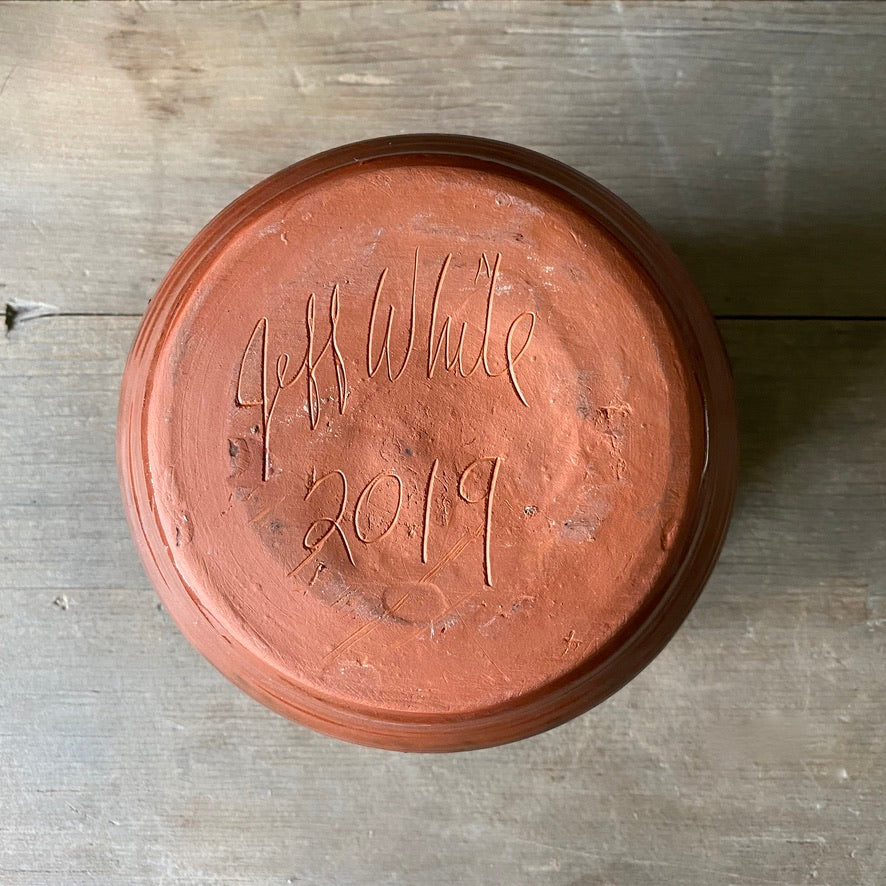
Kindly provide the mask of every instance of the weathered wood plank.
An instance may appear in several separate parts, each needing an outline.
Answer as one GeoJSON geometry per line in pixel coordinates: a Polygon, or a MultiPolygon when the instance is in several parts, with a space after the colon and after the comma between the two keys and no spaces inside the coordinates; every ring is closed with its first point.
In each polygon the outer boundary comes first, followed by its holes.
{"type": "Polygon", "coordinates": [[[626,197],[673,242],[720,314],[884,315],[886,127],[881,84],[886,45],[886,11],[875,3],[308,3],[0,5],[0,301],[25,306],[0,346],[0,876],[2,884],[402,883],[529,884],[881,883],[886,880],[883,667],[886,642],[886,322],[723,322],[736,371],[742,422],[742,486],[733,528],[712,582],[678,637],[644,674],[598,710],[556,731],[508,748],[448,757],[407,757],[338,744],[287,723],[239,694],[190,648],[155,601],[136,559],[118,501],[113,450],[118,380],[137,317],[77,314],[137,315],[174,256],[213,213],[257,179],[315,150],[387,131],[450,130],[521,142],[584,169],[626,197]]]}
{"type": "Polygon", "coordinates": [[[245,188],[284,165],[324,148],[373,135],[420,130],[465,132],[522,143],[574,165],[616,190],[652,221],[682,254],[717,311],[729,314],[884,314],[886,265],[886,116],[881,84],[886,42],[886,8],[865,3],[711,4],[436,2],[337,3],[324,1],[295,4],[13,4],[0,6],[0,226],[0,280],[5,298],[49,303],[67,312],[140,312],[174,257],[206,221],[245,188]]]}
{"type": "Polygon", "coordinates": [[[743,481],[734,525],[715,576],[683,630],[644,674],[598,710],[553,732],[504,749],[441,757],[411,757],[346,746],[287,723],[243,696],[193,652],[157,604],[136,561],[117,500],[113,442],[118,376],[137,321],[131,317],[43,317],[23,323],[0,341],[0,638],[0,880],[5,884],[309,883],[322,884],[410,883],[699,884],[883,883],[886,871],[882,834],[886,825],[882,669],[886,648],[886,385],[886,322],[727,322],[722,324],[736,372],[742,419],[743,481]]]}

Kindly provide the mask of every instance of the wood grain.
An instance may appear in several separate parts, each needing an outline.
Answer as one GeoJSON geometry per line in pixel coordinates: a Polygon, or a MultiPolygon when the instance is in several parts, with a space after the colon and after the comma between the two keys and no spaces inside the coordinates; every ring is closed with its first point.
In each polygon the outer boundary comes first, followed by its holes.
{"type": "Polygon", "coordinates": [[[676,246],[718,313],[787,315],[798,310],[830,315],[883,314],[886,267],[886,120],[881,65],[886,55],[886,10],[876,4],[828,3],[778,4],[572,4],[531,2],[323,3],[23,5],[0,6],[0,81],[4,136],[0,141],[0,267],[7,297],[47,303],[65,312],[140,312],[173,259],[202,225],[243,190],[280,168],[319,150],[361,138],[410,131],[451,131],[503,139],[538,149],[585,171],[627,199],[676,246]]]}
{"type": "Polygon", "coordinates": [[[886,8],[865,3],[307,3],[0,5],[0,294],[11,328],[0,340],[0,877],[3,886],[185,884],[552,884],[572,886],[687,884],[881,884],[886,881],[886,707],[882,685],[886,634],[886,322],[827,317],[883,317],[886,219],[882,62],[886,54],[886,8]],[[577,166],[624,195],[675,244],[716,309],[725,318],[721,324],[737,377],[743,451],[740,495],[732,530],[712,581],[678,636],[642,675],[600,708],[557,730],[507,748],[441,757],[404,756],[339,744],[279,719],[235,689],[189,647],[148,588],[124,523],[113,465],[119,376],[141,312],[160,277],[200,225],[247,186],[299,157],[364,135],[419,130],[468,132],[527,144],[577,166]]]}

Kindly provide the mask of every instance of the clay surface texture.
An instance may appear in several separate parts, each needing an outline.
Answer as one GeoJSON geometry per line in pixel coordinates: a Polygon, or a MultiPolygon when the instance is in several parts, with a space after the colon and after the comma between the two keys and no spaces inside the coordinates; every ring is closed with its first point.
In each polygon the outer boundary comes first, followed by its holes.
{"type": "MultiPolygon", "coordinates": [[[[295,167],[253,190],[209,226],[174,267],[147,316],[131,359],[120,415],[133,429],[121,439],[125,475],[135,501],[131,515],[159,592],[192,642],[243,688],[286,715],[351,740],[409,749],[472,747],[517,738],[569,717],[624,682],[657,650],[642,652],[594,686],[594,673],[650,630],[700,532],[700,491],[707,457],[706,398],[681,323],[651,275],[614,229],[563,188],[487,160],[408,151],[305,172],[295,167]]],[[[684,592],[691,606],[709,563],[684,592]]]]}

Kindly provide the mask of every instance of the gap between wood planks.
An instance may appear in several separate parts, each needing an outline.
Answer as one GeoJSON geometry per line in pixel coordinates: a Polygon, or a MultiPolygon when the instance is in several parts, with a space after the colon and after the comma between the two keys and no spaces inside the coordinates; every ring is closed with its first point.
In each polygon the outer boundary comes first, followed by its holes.
{"type": "Polygon", "coordinates": [[[141,317],[142,313],[126,312],[76,312],[64,311],[51,304],[36,301],[13,299],[5,304],[5,327],[7,335],[20,324],[27,321],[45,317],[129,317],[136,318],[141,317]]]}
{"type": "MultiPolygon", "coordinates": [[[[7,335],[23,322],[46,317],[123,317],[138,318],[143,316],[143,312],[74,312],[61,310],[52,304],[36,301],[13,299],[5,304],[5,326],[7,335]]],[[[724,313],[714,313],[716,321],[783,321],[852,322],[886,322],[886,315],[874,315],[782,314],[724,313]]]]}

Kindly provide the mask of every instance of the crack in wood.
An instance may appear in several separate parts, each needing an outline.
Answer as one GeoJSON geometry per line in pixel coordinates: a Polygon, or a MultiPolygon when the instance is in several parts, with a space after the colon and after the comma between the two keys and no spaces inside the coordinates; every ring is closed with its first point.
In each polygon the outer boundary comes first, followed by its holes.
{"type": "Polygon", "coordinates": [[[5,303],[5,319],[6,335],[10,334],[19,324],[23,322],[45,317],[82,318],[98,318],[119,317],[138,318],[143,317],[142,313],[130,312],[87,312],[65,311],[49,303],[20,299],[12,299],[5,303]]]}

